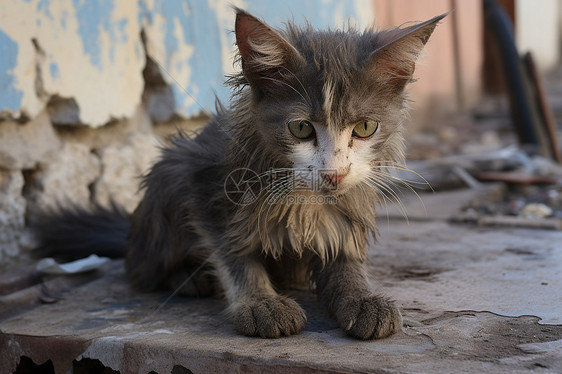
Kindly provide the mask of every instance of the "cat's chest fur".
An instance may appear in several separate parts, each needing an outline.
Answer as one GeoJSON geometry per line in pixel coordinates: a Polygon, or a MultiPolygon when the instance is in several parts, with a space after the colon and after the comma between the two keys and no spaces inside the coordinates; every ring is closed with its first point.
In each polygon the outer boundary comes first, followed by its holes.
{"type": "MultiPolygon", "coordinates": [[[[315,255],[323,262],[328,262],[343,254],[348,258],[364,259],[366,255],[365,248],[370,235],[374,235],[376,231],[374,201],[368,200],[364,191],[352,191],[343,196],[333,196],[333,199],[326,199],[322,202],[315,201],[303,204],[292,204],[288,203],[271,205],[258,202],[255,206],[239,210],[235,215],[234,221],[236,226],[245,225],[243,232],[246,234],[237,238],[246,250],[259,252],[275,258],[279,258],[287,254],[292,256],[315,255]]],[[[301,197],[310,199],[311,196],[301,195],[301,197]]]]}

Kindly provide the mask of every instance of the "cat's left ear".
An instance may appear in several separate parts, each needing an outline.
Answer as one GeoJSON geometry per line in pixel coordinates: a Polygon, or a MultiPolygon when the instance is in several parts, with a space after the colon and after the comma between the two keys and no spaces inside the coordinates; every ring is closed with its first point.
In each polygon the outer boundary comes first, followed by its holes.
{"type": "Polygon", "coordinates": [[[278,33],[266,24],[250,14],[240,9],[235,8],[236,12],[235,32],[237,45],[240,55],[242,64],[242,68],[244,75],[252,87],[261,91],[262,93],[273,92],[275,87],[282,83],[283,75],[294,70],[304,62],[303,58],[295,48],[278,33]]]}
{"type": "Polygon", "coordinates": [[[416,61],[432,33],[438,24],[447,14],[443,14],[425,22],[404,28],[398,28],[379,32],[378,37],[377,44],[382,46],[377,48],[371,55],[367,61],[367,65],[374,77],[382,83],[396,92],[401,92],[407,83],[411,82],[415,67],[416,61]]]}

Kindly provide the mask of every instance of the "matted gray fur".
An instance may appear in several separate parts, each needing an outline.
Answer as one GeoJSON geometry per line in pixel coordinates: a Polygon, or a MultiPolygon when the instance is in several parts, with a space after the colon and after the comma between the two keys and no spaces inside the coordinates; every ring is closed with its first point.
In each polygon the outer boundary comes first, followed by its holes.
{"type": "MultiPolygon", "coordinates": [[[[131,217],[128,239],[120,237],[127,250],[127,271],[133,283],[144,290],[179,286],[184,294],[203,295],[224,292],[237,332],[249,336],[276,337],[298,333],[306,323],[305,313],[295,301],[278,291],[297,283],[311,285],[344,331],[357,338],[372,339],[389,336],[401,328],[402,318],[393,302],[371,291],[364,266],[368,241],[377,233],[375,206],[387,198],[395,198],[389,168],[404,166],[403,120],[406,108],[404,88],[412,79],[416,59],[442,16],[414,26],[381,31],[319,31],[290,24],[286,30],[276,31],[243,10],[236,9],[236,36],[241,72],[228,80],[235,93],[228,109],[220,107],[216,116],[196,138],[178,135],[143,180],[144,198],[131,217]],[[235,170],[249,170],[253,176],[236,187],[249,186],[258,182],[260,189],[242,201],[233,201],[225,188],[235,170]]],[[[76,213],[71,220],[79,231],[80,214],[83,222],[88,222],[85,215],[76,213]]],[[[105,239],[101,230],[93,247],[102,248],[105,239]]],[[[56,230],[51,218],[50,231],[56,230]]]]}

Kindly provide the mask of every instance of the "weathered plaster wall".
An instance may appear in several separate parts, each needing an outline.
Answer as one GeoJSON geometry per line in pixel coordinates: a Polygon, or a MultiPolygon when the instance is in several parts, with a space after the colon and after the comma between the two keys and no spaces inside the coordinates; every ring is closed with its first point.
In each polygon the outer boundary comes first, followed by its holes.
{"type": "Polygon", "coordinates": [[[163,142],[154,133],[164,134],[178,127],[185,127],[214,111],[215,95],[224,102],[228,102],[229,92],[223,85],[225,74],[233,72],[234,14],[230,5],[240,6],[278,27],[291,18],[301,24],[306,19],[317,28],[335,27],[350,22],[364,28],[373,22],[374,9],[371,0],[336,1],[332,0],[289,1],[223,0],[1,0],[0,5],[0,265],[22,253],[21,248],[34,246],[32,238],[26,231],[25,224],[37,207],[49,208],[60,202],[86,205],[95,200],[106,205],[112,198],[131,211],[142,196],[138,193],[138,175],[146,171],[158,154],[157,146],[163,142]]]}
{"type": "Polygon", "coordinates": [[[56,122],[66,124],[82,124],[94,127],[101,126],[114,119],[130,117],[140,103],[145,82],[142,73],[148,55],[164,82],[171,87],[169,91],[156,90],[160,100],[172,100],[169,112],[160,119],[168,120],[174,113],[186,118],[214,109],[215,95],[227,101],[229,94],[223,83],[225,74],[232,71],[233,26],[234,16],[231,5],[243,7],[278,26],[292,17],[298,22],[307,19],[316,27],[340,26],[350,18],[363,27],[371,23],[374,14],[369,0],[341,1],[250,1],[204,0],[195,1],[157,0],[5,0],[0,5],[0,49],[3,57],[0,61],[0,113],[18,118],[22,116],[34,118],[51,102],[52,109],[57,109],[59,116],[56,122]],[[141,29],[145,39],[141,41],[141,29]]]}
{"type": "Polygon", "coordinates": [[[37,116],[54,96],[74,100],[79,112],[77,121],[95,127],[103,125],[111,119],[130,116],[140,101],[143,88],[142,72],[145,62],[140,36],[140,25],[130,15],[136,14],[138,6],[135,2],[106,0],[102,1],[64,0],[60,1],[38,0],[5,0],[0,6],[0,43],[3,55],[0,73],[3,94],[0,99],[0,111],[19,117],[23,115],[30,118],[37,116]]]}

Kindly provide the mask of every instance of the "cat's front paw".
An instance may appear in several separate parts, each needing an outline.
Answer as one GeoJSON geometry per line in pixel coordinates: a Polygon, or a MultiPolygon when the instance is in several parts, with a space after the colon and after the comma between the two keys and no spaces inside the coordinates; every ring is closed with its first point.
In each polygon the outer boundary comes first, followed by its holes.
{"type": "Polygon", "coordinates": [[[372,295],[367,297],[345,300],[341,302],[335,313],[336,318],[341,328],[349,335],[356,338],[367,340],[387,337],[399,331],[402,326],[402,317],[398,309],[391,300],[381,296],[372,295]]]}
{"type": "Polygon", "coordinates": [[[259,336],[263,338],[277,338],[281,336],[287,336],[298,333],[303,328],[306,323],[306,316],[303,310],[294,300],[281,296],[269,296],[264,298],[244,300],[236,309],[234,321],[237,332],[243,335],[252,336],[259,336]]]}

